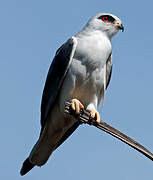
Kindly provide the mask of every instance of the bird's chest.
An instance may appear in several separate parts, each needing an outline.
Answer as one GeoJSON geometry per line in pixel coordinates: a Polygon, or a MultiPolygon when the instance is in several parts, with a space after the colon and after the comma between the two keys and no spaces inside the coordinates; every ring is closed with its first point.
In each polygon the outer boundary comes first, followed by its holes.
{"type": "Polygon", "coordinates": [[[75,82],[79,87],[96,89],[101,87],[102,85],[103,87],[103,80],[105,72],[105,65],[108,58],[111,52],[111,47],[109,42],[107,39],[101,38],[95,36],[95,37],[90,38],[78,40],[78,43],[74,56],[71,66],[71,71],[72,73],[75,77],[75,82]]]}
{"type": "MultiPolygon", "coordinates": [[[[73,91],[71,91],[73,97],[76,97],[80,99],[88,99],[86,98],[87,96],[90,100],[91,99],[96,95],[100,94],[102,88],[103,89],[106,76],[104,75],[106,74],[105,63],[107,57],[104,57],[104,53],[103,50],[102,49],[98,48],[100,49],[95,49],[95,53],[92,48],[90,51],[92,52],[85,51],[84,49],[84,52],[80,52],[80,56],[75,55],[73,59],[69,70],[69,75],[71,76],[70,80],[71,78],[73,86],[73,91]],[[103,53],[101,53],[101,50],[102,50],[103,53]]],[[[106,53],[105,56],[107,56],[106,53]]]]}
{"type": "Polygon", "coordinates": [[[93,65],[93,66],[89,64],[83,64],[79,61],[75,59],[73,59],[73,61],[71,65],[70,70],[74,86],[75,92],[79,92],[78,91],[83,94],[87,94],[90,95],[87,93],[96,93],[98,89],[101,89],[103,85],[104,69],[103,67],[100,68],[93,65]]]}
{"type": "Polygon", "coordinates": [[[82,65],[86,66],[86,68],[90,70],[99,69],[103,67],[107,60],[111,52],[111,46],[110,42],[107,38],[103,36],[99,36],[99,34],[94,34],[96,35],[89,36],[82,38],[78,38],[77,43],[78,41],[76,49],[74,56],[74,59],[80,61],[82,65]]]}
{"type": "Polygon", "coordinates": [[[89,64],[83,64],[79,61],[75,59],[73,59],[73,61],[70,67],[71,77],[72,75],[75,81],[75,84],[80,87],[83,86],[89,87],[93,85],[96,85],[101,79],[103,72],[103,68],[99,68],[91,65],[89,64]]]}

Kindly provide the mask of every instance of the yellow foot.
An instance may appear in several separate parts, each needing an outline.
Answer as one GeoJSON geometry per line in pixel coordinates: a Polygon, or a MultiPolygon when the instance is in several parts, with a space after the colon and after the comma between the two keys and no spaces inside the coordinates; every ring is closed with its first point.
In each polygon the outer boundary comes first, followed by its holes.
{"type": "Polygon", "coordinates": [[[80,114],[80,109],[84,109],[84,107],[80,101],[76,99],[72,99],[72,103],[71,106],[74,111],[76,111],[76,114],[80,114]]]}
{"type": "Polygon", "coordinates": [[[90,117],[96,120],[98,124],[99,123],[101,122],[100,117],[100,116],[99,112],[95,109],[92,109],[88,112],[90,112],[90,117]]]}

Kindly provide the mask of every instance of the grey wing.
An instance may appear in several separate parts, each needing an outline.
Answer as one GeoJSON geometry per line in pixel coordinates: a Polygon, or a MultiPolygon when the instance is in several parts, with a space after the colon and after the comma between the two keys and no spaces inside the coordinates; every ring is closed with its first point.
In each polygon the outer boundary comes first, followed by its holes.
{"type": "Polygon", "coordinates": [[[57,149],[69,136],[79,127],[80,123],[79,121],[76,121],[73,126],[68,129],[64,134],[58,143],[55,149],[57,149]]]}
{"type": "Polygon", "coordinates": [[[60,89],[62,85],[63,81],[71,63],[74,53],[76,48],[77,42],[76,38],[73,37],[70,39],[58,49],[51,65],[48,73],[45,85],[43,92],[42,98],[41,109],[41,121],[42,131],[45,125],[48,114],[51,108],[52,108],[56,101],[56,96],[57,98],[60,89]]]}
{"type": "Polygon", "coordinates": [[[106,63],[106,88],[107,88],[110,82],[111,77],[112,73],[112,54],[111,54],[108,59],[106,63]]]}

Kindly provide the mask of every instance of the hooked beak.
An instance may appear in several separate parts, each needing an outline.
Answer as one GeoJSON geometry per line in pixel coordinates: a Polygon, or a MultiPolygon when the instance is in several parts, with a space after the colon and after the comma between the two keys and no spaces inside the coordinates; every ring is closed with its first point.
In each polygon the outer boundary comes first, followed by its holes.
{"type": "Polygon", "coordinates": [[[122,30],[123,33],[124,29],[124,26],[122,24],[116,27],[120,30],[122,30]]]}

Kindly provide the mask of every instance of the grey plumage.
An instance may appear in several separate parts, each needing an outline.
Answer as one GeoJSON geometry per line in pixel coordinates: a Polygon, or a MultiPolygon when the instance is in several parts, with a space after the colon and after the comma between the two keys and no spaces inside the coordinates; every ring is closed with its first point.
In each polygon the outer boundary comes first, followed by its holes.
{"type": "Polygon", "coordinates": [[[89,111],[94,108],[97,109],[97,107],[100,102],[103,104],[105,92],[110,80],[112,68],[112,50],[110,41],[112,37],[121,27],[121,21],[115,15],[104,13],[106,14],[99,13],[92,17],[82,31],[77,34],[71,38],[63,45],[57,51],[54,59],[49,70],[44,89],[42,98],[41,111],[41,127],[42,125],[40,136],[37,142],[33,148],[29,156],[24,163],[21,171],[21,175],[24,175],[36,165],[41,166],[45,164],[52,152],[62,143],[68,138],[79,125],[79,123],[74,119],[69,117],[64,114],[64,104],[66,100],[73,99],[77,99],[81,101],[85,107],[89,111]],[[103,17],[110,17],[115,20],[113,22],[104,22],[103,17]]]}

